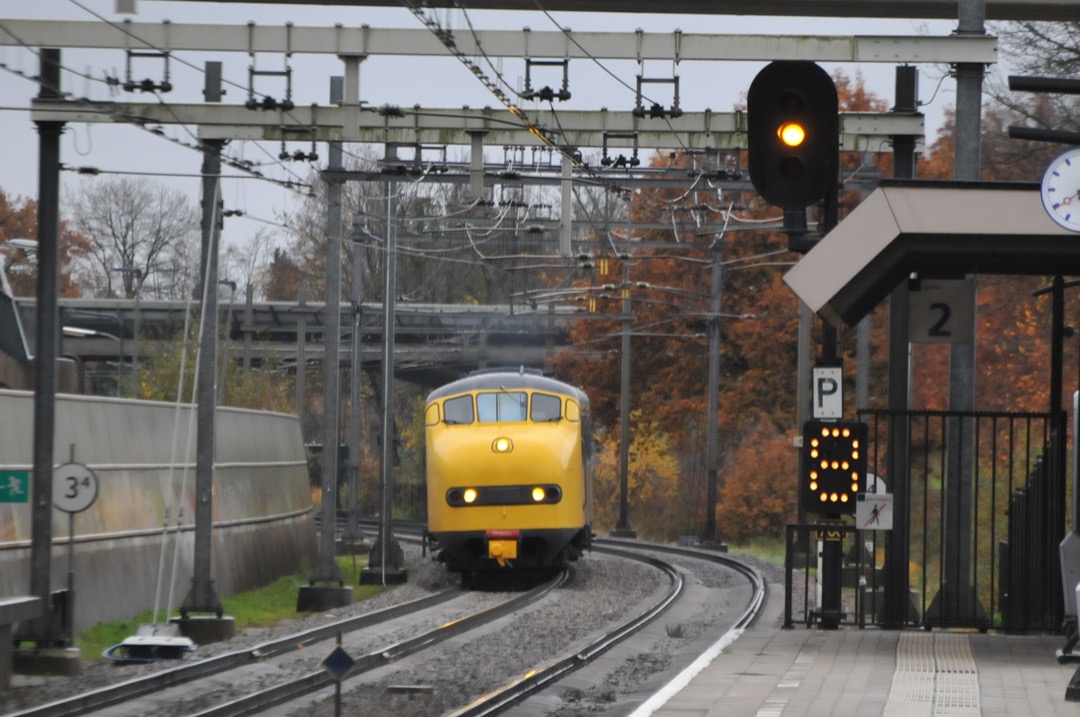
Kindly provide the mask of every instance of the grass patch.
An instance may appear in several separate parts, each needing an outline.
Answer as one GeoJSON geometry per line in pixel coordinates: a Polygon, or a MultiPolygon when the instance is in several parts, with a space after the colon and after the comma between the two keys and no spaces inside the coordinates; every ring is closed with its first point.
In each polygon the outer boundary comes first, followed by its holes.
{"type": "Polygon", "coordinates": [[[782,568],[785,563],[785,555],[786,545],[784,537],[759,537],[742,544],[730,546],[731,552],[748,554],[782,568]]]}
{"type": "MultiPolygon", "coordinates": [[[[300,587],[309,584],[310,571],[305,571],[291,576],[283,577],[266,586],[242,593],[222,600],[225,614],[235,619],[237,629],[272,626],[284,620],[300,618],[307,614],[296,612],[297,595],[300,587]]],[[[140,625],[152,623],[152,612],[148,611],[126,620],[116,620],[97,624],[80,633],[75,640],[83,660],[99,661],[104,650],[135,634],[140,625]]],[[[356,602],[373,597],[391,588],[378,585],[358,585],[359,571],[366,563],[366,559],[358,560],[353,556],[338,556],[336,560],[346,585],[352,585],[356,602]]],[[[159,612],[158,621],[165,621],[163,615],[159,612]]]]}

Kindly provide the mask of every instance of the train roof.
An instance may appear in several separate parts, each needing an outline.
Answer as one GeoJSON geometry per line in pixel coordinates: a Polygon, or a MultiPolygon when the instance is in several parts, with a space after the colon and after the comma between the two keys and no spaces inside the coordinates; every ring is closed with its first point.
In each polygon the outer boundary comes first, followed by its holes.
{"type": "Polygon", "coordinates": [[[535,372],[512,370],[494,371],[473,374],[452,382],[432,391],[427,398],[427,402],[453,395],[478,390],[507,390],[522,389],[546,391],[571,396],[584,408],[589,405],[588,395],[581,390],[571,385],[535,372]]]}

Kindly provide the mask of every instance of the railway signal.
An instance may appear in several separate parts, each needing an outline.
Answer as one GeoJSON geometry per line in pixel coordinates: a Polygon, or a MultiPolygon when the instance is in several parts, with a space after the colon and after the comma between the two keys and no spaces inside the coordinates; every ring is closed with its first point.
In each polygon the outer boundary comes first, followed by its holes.
{"type": "Polygon", "coordinates": [[[828,422],[811,420],[804,425],[802,459],[800,478],[800,499],[806,512],[828,515],[854,515],[856,511],[857,495],[866,491],[866,468],[867,424],[852,422],[828,422]]]}
{"type": "Polygon", "coordinates": [[[751,84],[748,95],[748,146],[750,178],[755,189],[766,201],[785,209],[802,209],[824,198],[837,187],[839,164],[839,122],[837,93],[833,80],[819,65],[808,61],[775,61],[761,70],[751,84]]]}

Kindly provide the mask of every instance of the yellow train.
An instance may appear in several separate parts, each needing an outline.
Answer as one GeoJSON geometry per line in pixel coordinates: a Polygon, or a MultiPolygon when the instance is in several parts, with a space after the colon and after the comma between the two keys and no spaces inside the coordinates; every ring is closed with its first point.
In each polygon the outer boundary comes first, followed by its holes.
{"type": "Polygon", "coordinates": [[[467,584],[475,572],[512,568],[517,570],[554,567],[576,559],[590,546],[592,443],[588,396],[579,389],[531,370],[477,372],[435,390],[428,396],[425,409],[428,536],[437,543],[437,556],[467,584]]]}

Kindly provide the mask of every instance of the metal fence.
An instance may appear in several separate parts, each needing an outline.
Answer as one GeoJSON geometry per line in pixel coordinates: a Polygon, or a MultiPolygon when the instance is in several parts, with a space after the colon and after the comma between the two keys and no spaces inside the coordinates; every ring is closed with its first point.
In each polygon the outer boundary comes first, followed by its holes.
{"type": "MultiPolygon", "coordinates": [[[[878,491],[894,495],[894,532],[857,530],[849,520],[844,527],[832,526],[829,538],[843,541],[842,593],[844,608],[842,623],[859,625],[892,622],[893,626],[950,627],[1005,630],[1011,632],[1059,632],[1064,615],[1058,546],[1066,532],[1064,414],[919,411],[863,411],[859,418],[869,426],[868,469],[878,483],[878,491]],[[884,620],[883,613],[888,602],[897,621],[884,620]],[[889,465],[902,480],[890,479],[889,465]],[[889,452],[890,439],[898,450],[889,452]]],[[[819,598],[814,587],[823,525],[792,525],[788,529],[789,581],[785,624],[814,621],[819,598]]]]}

